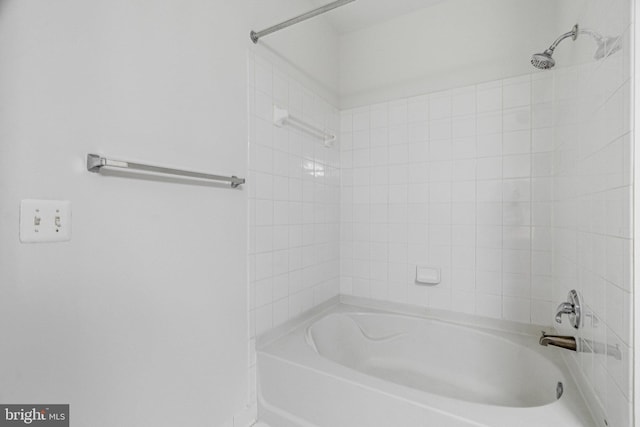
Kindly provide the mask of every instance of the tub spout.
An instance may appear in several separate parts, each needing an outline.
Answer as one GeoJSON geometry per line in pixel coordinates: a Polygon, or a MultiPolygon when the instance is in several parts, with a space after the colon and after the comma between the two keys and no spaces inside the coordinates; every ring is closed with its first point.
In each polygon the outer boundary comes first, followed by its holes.
{"type": "Polygon", "coordinates": [[[542,335],[539,340],[539,344],[543,346],[547,346],[549,345],[558,347],[563,348],[568,350],[577,351],[577,343],[575,338],[571,336],[549,335],[542,331],[542,335]]]}

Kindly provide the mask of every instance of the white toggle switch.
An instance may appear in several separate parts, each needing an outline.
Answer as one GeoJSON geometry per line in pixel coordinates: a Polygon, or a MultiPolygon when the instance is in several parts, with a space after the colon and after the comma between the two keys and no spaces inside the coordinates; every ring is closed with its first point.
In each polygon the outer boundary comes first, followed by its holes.
{"type": "Polygon", "coordinates": [[[44,200],[22,200],[20,208],[20,241],[24,243],[49,242],[56,242],[69,241],[71,237],[71,203],[68,201],[44,200]]]}

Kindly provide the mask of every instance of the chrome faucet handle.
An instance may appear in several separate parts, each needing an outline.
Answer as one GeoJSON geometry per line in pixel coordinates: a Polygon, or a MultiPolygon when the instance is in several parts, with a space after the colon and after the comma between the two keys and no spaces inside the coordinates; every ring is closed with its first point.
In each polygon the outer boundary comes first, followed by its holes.
{"type": "Polygon", "coordinates": [[[577,292],[575,290],[571,290],[568,295],[569,302],[564,302],[559,305],[556,311],[555,320],[557,323],[561,323],[563,314],[567,314],[570,322],[572,326],[576,329],[578,329],[581,323],[581,316],[582,312],[580,299],[577,292]]]}
{"type": "Polygon", "coordinates": [[[573,304],[566,302],[562,302],[558,307],[556,311],[555,320],[558,324],[562,323],[562,314],[570,314],[568,315],[575,313],[575,308],[573,304]]]}

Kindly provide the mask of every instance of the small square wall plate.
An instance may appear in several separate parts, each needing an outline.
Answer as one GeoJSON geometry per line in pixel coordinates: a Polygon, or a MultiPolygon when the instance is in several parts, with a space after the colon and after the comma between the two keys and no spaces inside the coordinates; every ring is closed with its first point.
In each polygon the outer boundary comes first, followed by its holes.
{"type": "Polygon", "coordinates": [[[20,210],[20,241],[23,243],[45,243],[69,241],[71,238],[71,205],[70,201],[49,200],[39,200],[29,199],[21,201],[20,210]]]}

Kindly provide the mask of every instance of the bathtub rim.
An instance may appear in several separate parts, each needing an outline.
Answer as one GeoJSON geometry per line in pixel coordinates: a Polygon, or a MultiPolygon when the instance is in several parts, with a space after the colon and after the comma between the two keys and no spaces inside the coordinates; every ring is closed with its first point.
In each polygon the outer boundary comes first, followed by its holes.
{"type": "MultiPolygon", "coordinates": [[[[317,353],[305,342],[303,351],[307,356],[296,355],[290,358],[281,354],[278,349],[283,342],[279,340],[302,342],[308,328],[318,320],[332,313],[351,313],[365,311],[371,314],[396,314],[465,326],[475,329],[485,329],[526,337],[538,336],[540,329],[540,325],[525,324],[499,319],[484,318],[479,316],[441,311],[427,308],[347,296],[338,296],[260,336],[256,348],[260,357],[304,369],[323,376],[334,378],[341,382],[357,388],[370,390],[387,395],[397,400],[423,405],[435,413],[446,414],[460,420],[464,420],[475,426],[488,426],[481,421],[484,416],[478,417],[457,416],[451,409],[451,403],[460,404],[458,400],[426,392],[416,390],[356,371],[325,358],[317,353]],[[400,392],[389,391],[385,384],[391,384],[392,389],[400,392]],[[308,354],[313,354],[313,362],[309,363],[308,354]]],[[[503,411],[508,419],[519,419],[523,414],[533,415],[538,411],[549,409],[555,414],[560,416],[568,410],[573,413],[572,420],[582,419],[580,426],[595,427],[597,424],[587,406],[582,392],[577,386],[577,381],[558,353],[563,350],[552,348],[548,358],[554,363],[561,362],[563,373],[569,381],[567,385],[573,390],[571,394],[566,393],[568,387],[565,387],[564,404],[556,402],[534,407],[515,407],[488,405],[483,403],[463,402],[473,410],[503,411]]],[[[271,411],[269,399],[265,400],[258,379],[258,405],[267,411],[271,411]]]]}
{"type": "Polygon", "coordinates": [[[534,324],[530,324],[463,313],[454,312],[406,304],[345,295],[338,295],[270,330],[256,337],[256,350],[261,350],[270,344],[294,330],[302,327],[307,328],[337,306],[342,305],[366,309],[381,314],[391,314],[432,320],[440,322],[449,323],[473,328],[513,333],[522,335],[537,336],[543,331],[550,333],[557,333],[554,327],[534,324]]]}

